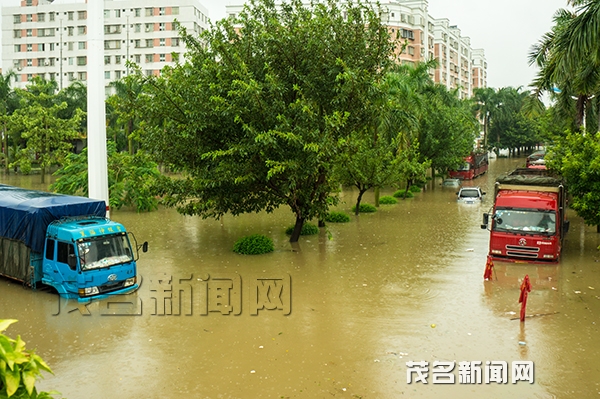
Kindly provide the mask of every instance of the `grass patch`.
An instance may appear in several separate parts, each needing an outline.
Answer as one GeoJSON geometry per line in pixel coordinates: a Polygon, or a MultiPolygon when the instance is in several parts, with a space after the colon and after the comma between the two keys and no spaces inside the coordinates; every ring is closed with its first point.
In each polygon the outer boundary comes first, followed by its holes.
{"type": "Polygon", "coordinates": [[[393,197],[400,198],[404,198],[406,192],[406,198],[413,198],[414,196],[414,194],[409,190],[397,190],[393,195],[393,197]]]}
{"type": "MultiPolygon", "coordinates": [[[[373,205],[365,203],[361,203],[359,207],[359,213],[371,213],[376,212],[377,208],[373,205]]],[[[352,207],[352,212],[355,212],[356,210],[356,205],[352,207]]]]}
{"type": "Polygon", "coordinates": [[[343,212],[331,211],[333,212],[329,212],[325,218],[325,221],[331,223],[346,223],[350,221],[350,216],[343,212]]]}
{"type": "Polygon", "coordinates": [[[382,204],[397,204],[398,201],[392,196],[382,196],[381,198],[380,196],[379,203],[382,204]]]}
{"type": "Polygon", "coordinates": [[[258,234],[247,236],[241,238],[235,242],[234,246],[233,251],[240,254],[251,255],[255,255],[267,253],[274,251],[274,245],[272,239],[266,236],[258,234]]]}
{"type": "MultiPolygon", "coordinates": [[[[316,225],[309,223],[304,223],[302,227],[302,229],[300,235],[315,235],[319,233],[319,229],[316,225]]],[[[291,235],[293,232],[295,226],[292,226],[287,228],[285,232],[287,235],[291,235]]]]}

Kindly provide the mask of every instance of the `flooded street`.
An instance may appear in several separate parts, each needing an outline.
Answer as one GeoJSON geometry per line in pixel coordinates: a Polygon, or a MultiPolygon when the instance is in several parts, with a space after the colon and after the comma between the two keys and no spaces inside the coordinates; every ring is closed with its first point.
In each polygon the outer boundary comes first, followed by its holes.
{"type": "MultiPolygon", "coordinates": [[[[334,398],[600,398],[600,268],[598,249],[600,238],[595,226],[586,226],[573,214],[560,265],[496,264],[494,281],[482,281],[490,232],[480,229],[482,214],[492,206],[494,178],[525,162],[521,159],[492,159],[488,174],[464,185],[480,185],[487,193],[482,204],[458,204],[454,189],[438,186],[395,205],[382,205],[375,214],[362,214],[345,224],[330,224],[317,236],[302,236],[298,245],[290,245],[284,230],[295,222],[287,207],[270,214],[226,216],[220,221],[182,216],[170,208],[143,214],[125,210],[112,212],[111,217],[133,231],[139,243],[149,241],[149,252],[141,254],[137,269],[144,281],[136,294],[94,302],[85,307],[45,292],[36,292],[0,278],[0,319],[14,318],[20,321],[6,330],[9,336],[21,335],[30,350],[35,348],[54,371],[38,384],[39,389],[60,391],[65,398],[334,398]],[[482,379],[486,361],[508,362],[508,384],[459,384],[458,362],[482,362],[482,379]],[[239,237],[256,233],[273,237],[276,252],[265,255],[245,256],[232,253],[233,244],[239,237]],[[273,283],[283,286],[281,307],[257,309],[255,295],[266,295],[264,286],[273,283]],[[454,384],[433,384],[430,370],[435,361],[455,362],[454,384]],[[511,383],[511,361],[534,361],[536,381],[511,383]],[[407,361],[429,361],[429,383],[407,383],[407,361]],[[525,324],[519,323],[519,286],[526,273],[532,282],[525,324]]],[[[9,176],[1,182],[35,189],[39,177],[9,176]]],[[[357,192],[346,191],[339,209],[350,213],[357,192]]],[[[373,192],[365,194],[364,202],[373,203],[373,192]]]]}

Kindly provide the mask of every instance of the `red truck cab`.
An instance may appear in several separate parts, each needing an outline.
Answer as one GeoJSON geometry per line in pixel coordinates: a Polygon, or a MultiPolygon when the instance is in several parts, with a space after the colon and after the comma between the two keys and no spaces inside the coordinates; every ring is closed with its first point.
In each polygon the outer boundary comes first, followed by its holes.
{"type": "Polygon", "coordinates": [[[562,241],[568,228],[568,222],[565,215],[566,207],[566,195],[564,186],[560,179],[549,176],[546,170],[517,169],[512,175],[500,177],[496,183],[495,200],[492,214],[484,214],[484,222],[481,228],[487,228],[491,217],[489,253],[492,259],[513,262],[528,262],[535,263],[558,262],[562,247],[562,241]]]}

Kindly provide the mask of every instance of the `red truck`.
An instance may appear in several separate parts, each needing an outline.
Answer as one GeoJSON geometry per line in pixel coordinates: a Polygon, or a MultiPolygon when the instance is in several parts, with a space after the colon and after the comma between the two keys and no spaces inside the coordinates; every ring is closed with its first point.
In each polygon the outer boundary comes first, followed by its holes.
{"type": "Polygon", "coordinates": [[[484,213],[481,229],[487,229],[491,218],[489,252],[491,259],[512,262],[545,263],[555,263],[559,261],[563,239],[569,228],[569,222],[566,217],[567,195],[565,185],[561,179],[547,170],[542,169],[520,168],[507,175],[498,177],[495,186],[495,198],[492,214],[484,213]]]}
{"type": "Polygon", "coordinates": [[[463,160],[466,162],[457,170],[453,170],[449,171],[449,176],[452,178],[457,178],[463,180],[471,180],[485,173],[488,169],[488,156],[487,152],[473,152],[463,160]]]}

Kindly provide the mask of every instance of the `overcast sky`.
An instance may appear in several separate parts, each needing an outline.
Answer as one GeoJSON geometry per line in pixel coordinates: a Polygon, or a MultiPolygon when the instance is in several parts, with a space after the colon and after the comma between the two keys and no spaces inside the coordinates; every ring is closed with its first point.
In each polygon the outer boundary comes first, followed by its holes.
{"type": "MultiPolygon", "coordinates": [[[[470,37],[472,48],[484,48],[488,67],[488,86],[497,88],[509,86],[526,88],[534,78],[537,69],[528,66],[527,55],[530,49],[553,25],[552,18],[557,9],[568,7],[565,0],[429,0],[429,14],[435,18],[448,18],[451,25],[458,25],[462,35],[470,37]]],[[[214,20],[225,17],[225,5],[237,0],[199,0],[209,11],[209,16],[214,20]]],[[[4,6],[18,5],[20,0],[0,0],[0,4],[4,6]]],[[[389,0],[380,0],[383,4],[389,0]]]]}
{"type": "MultiPolygon", "coordinates": [[[[536,68],[528,66],[527,56],[532,45],[538,42],[542,35],[550,30],[553,24],[552,17],[558,9],[567,7],[567,0],[429,0],[429,14],[434,18],[448,18],[451,25],[457,25],[463,36],[470,37],[472,48],[484,48],[488,67],[488,86],[497,88],[509,86],[527,88],[535,76],[536,68]]],[[[199,0],[208,8],[211,19],[219,19],[225,16],[225,4],[229,4],[229,0],[199,0]]],[[[388,0],[379,0],[383,5],[388,0]]]]}

